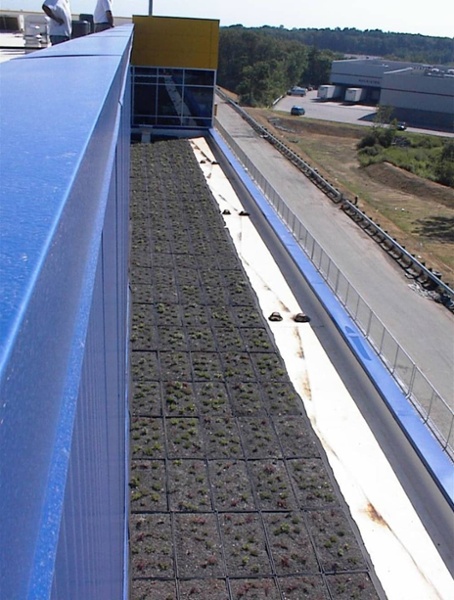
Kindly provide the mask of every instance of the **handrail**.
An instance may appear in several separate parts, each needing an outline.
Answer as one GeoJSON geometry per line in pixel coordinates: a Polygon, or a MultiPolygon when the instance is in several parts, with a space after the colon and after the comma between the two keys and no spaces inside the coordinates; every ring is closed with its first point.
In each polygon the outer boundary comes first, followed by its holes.
{"type": "Polygon", "coordinates": [[[128,584],[125,551],[127,527],[127,397],[128,299],[127,292],[130,114],[129,60],[133,26],[123,26],[102,34],[84,37],[1,64],[0,110],[0,222],[0,515],[0,596],[6,598],[123,598],[128,584]]]}
{"type": "Polygon", "coordinates": [[[440,302],[454,313],[454,290],[441,279],[441,273],[428,268],[362,211],[357,207],[356,200],[350,200],[322,176],[319,172],[269,131],[258,123],[240,106],[225,94],[221,89],[217,88],[217,94],[233,108],[256,131],[268,141],[296,166],[328,196],[336,203],[342,203],[342,209],[376,241],[406,271],[407,276],[413,278],[422,286],[428,290],[438,293],[440,302]]]}
{"type": "Polygon", "coordinates": [[[454,460],[454,412],[448,403],[436,390],[371,309],[356,290],[345,277],[340,269],[300,221],[296,215],[287,205],[285,201],[271,185],[222,125],[216,119],[216,128],[222,136],[284,222],[288,227],[299,244],[369,342],[406,397],[416,409],[449,458],[454,460]],[[432,418],[435,410],[443,415],[443,418],[432,418]]]}

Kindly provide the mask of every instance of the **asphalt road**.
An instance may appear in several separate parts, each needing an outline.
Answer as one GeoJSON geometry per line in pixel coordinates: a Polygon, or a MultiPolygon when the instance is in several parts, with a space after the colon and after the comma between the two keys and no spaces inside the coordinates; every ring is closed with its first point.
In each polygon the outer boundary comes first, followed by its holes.
{"type": "MultiPolygon", "coordinates": [[[[446,401],[454,406],[454,320],[452,314],[443,307],[420,295],[411,288],[401,269],[377,245],[302,174],[266,141],[259,137],[234,110],[218,98],[217,119],[247,154],[261,173],[265,174],[269,182],[287,203],[319,243],[332,258],[358,292],[446,401]]],[[[439,418],[442,423],[446,416],[440,412],[439,418]]]]}

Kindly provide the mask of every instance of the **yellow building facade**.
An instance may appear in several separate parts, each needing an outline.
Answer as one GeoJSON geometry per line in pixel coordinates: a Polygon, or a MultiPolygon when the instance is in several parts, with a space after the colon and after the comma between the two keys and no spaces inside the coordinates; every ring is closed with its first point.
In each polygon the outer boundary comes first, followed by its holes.
{"type": "Polygon", "coordinates": [[[131,61],[132,74],[133,128],[173,128],[206,129],[212,125],[219,43],[219,21],[215,20],[144,16],[133,16],[134,37],[131,61]]]}
{"type": "Polygon", "coordinates": [[[162,17],[133,16],[134,38],[131,64],[137,66],[144,66],[209,69],[216,70],[218,65],[219,31],[219,21],[204,19],[190,19],[162,17]]]}

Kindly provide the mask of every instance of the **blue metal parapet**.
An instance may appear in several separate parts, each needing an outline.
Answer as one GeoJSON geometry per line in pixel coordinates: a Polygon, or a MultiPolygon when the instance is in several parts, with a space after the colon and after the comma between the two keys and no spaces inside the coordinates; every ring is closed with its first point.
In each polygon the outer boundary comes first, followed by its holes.
{"type": "Polygon", "coordinates": [[[133,26],[122,26],[98,35],[84,37],[0,65],[0,422],[0,597],[5,598],[120,598],[126,594],[127,456],[127,295],[130,113],[129,60],[133,26]]]}

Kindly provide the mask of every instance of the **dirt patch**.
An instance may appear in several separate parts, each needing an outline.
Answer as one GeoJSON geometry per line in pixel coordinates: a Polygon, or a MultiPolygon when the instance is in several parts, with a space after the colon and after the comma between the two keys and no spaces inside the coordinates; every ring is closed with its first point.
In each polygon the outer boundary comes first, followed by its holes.
{"type": "Polygon", "coordinates": [[[373,180],[388,187],[393,188],[405,193],[414,195],[430,202],[436,202],[444,204],[449,208],[454,208],[454,189],[426,180],[416,176],[389,163],[379,163],[371,165],[364,169],[364,173],[373,180]]]}

